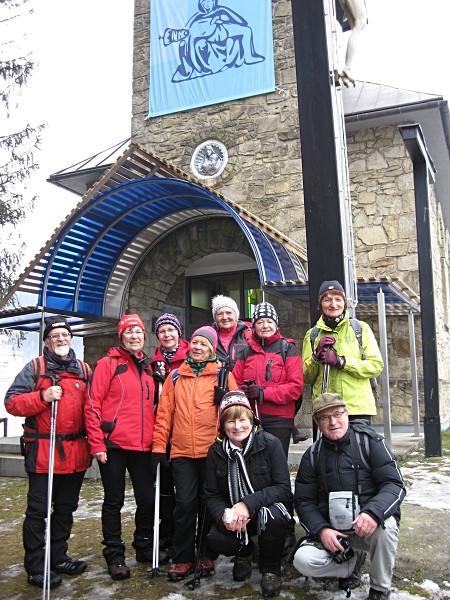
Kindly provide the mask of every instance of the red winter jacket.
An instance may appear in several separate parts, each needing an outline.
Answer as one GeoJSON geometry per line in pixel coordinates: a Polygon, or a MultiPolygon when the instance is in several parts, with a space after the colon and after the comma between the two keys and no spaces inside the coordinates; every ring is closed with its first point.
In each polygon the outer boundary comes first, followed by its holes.
{"type": "Polygon", "coordinates": [[[237,385],[241,386],[247,380],[254,381],[258,385],[264,388],[264,399],[262,405],[258,407],[258,413],[291,419],[295,416],[295,402],[302,394],[304,385],[301,358],[298,354],[293,340],[288,339],[289,345],[284,363],[282,355],[282,342],[283,338],[278,331],[276,334],[264,340],[264,347],[258,338],[253,335],[248,338],[249,351],[247,357],[236,362],[233,372],[237,385]]]}
{"type": "Polygon", "coordinates": [[[85,407],[85,417],[89,443],[92,455],[114,448],[137,451],[150,451],[153,437],[154,417],[153,405],[154,391],[154,382],[149,358],[145,354],[140,360],[123,348],[122,346],[110,348],[106,356],[97,362],[89,387],[85,407]]]}
{"type": "MultiPolygon", "coordinates": [[[[23,440],[25,448],[25,470],[30,473],[48,473],[49,461],[50,427],[52,404],[43,400],[41,393],[54,384],[49,376],[43,374],[36,383],[34,364],[30,360],[18,374],[6,394],[5,405],[7,412],[15,416],[25,417],[23,440]]],[[[61,386],[63,393],[56,407],[56,418],[54,468],[54,474],[67,474],[86,471],[90,464],[89,448],[86,436],[83,410],[87,384],[78,363],[79,372],[59,372],[54,376],[58,378],[57,385],[61,386]]],[[[74,354],[73,364],[77,365],[74,354]]]]}

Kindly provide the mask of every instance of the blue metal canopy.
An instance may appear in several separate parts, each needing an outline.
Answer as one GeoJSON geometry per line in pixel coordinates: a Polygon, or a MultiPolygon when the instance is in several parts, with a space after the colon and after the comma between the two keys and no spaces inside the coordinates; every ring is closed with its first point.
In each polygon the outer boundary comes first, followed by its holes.
{"type": "MultiPolygon", "coordinates": [[[[0,306],[4,306],[13,293],[20,291],[33,294],[40,311],[79,316],[89,319],[118,318],[122,311],[125,292],[141,260],[162,237],[190,222],[215,216],[233,218],[242,230],[252,249],[257,264],[262,288],[274,281],[306,281],[306,252],[275,229],[247,211],[181,171],[158,159],[144,148],[132,143],[124,154],[85,195],[82,200],[11,290],[0,306]]],[[[30,310],[23,311],[23,325],[32,328],[40,319],[36,313],[32,319],[30,310]]],[[[13,315],[0,314],[0,326],[7,326],[13,315]]],[[[19,313],[14,312],[14,327],[18,328],[19,313]]]]}

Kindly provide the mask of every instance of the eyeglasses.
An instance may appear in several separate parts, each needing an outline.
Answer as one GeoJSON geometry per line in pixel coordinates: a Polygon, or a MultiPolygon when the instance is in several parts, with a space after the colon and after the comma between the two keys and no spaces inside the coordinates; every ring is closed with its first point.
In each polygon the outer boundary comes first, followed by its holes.
{"type": "Polygon", "coordinates": [[[69,333],[59,333],[57,334],[49,334],[47,337],[51,339],[57,339],[61,337],[63,338],[67,338],[71,337],[71,334],[69,333]]]}
{"type": "Polygon", "coordinates": [[[124,335],[132,336],[130,335],[144,335],[144,331],[140,329],[128,329],[123,332],[124,335]]]}
{"type": "Polygon", "coordinates": [[[337,420],[339,420],[345,414],[346,410],[345,409],[343,410],[334,412],[334,413],[327,415],[318,416],[317,415],[316,420],[321,422],[323,423],[328,422],[333,418],[337,420]]]}

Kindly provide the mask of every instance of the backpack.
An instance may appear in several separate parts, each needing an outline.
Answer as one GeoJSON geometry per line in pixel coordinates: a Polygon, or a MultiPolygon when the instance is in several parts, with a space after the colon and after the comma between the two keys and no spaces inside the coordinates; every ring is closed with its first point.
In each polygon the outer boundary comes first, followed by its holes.
{"type": "MultiPolygon", "coordinates": [[[[362,328],[361,324],[358,319],[350,316],[349,321],[357,339],[361,355],[361,359],[364,360],[366,359],[366,354],[363,347],[362,342],[362,328]]],[[[316,324],[311,330],[310,335],[311,350],[314,352],[314,343],[319,333],[320,329],[316,324]]],[[[378,394],[377,390],[378,382],[376,377],[370,379],[370,383],[373,395],[376,400],[378,400],[378,394]]]]}
{"type": "MultiPolygon", "coordinates": [[[[285,338],[281,338],[281,350],[280,354],[282,358],[284,364],[286,363],[286,359],[288,351],[290,344],[285,338]]],[[[296,401],[295,399],[295,415],[300,410],[302,403],[303,398],[302,393],[296,401]]],[[[250,352],[252,351],[251,347],[248,345],[243,349],[242,360],[245,360],[250,356],[250,352]]]]}
{"type": "MultiPolygon", "coordinates": [[[[34,373],[33,377],[35,384],[35,391],[39,390],[41,386],[42,379],[51,377],[46,374],[45,365],[45,361],[44,356],[40,356],[32,359],[34,369],[34,373]]],[[[92,371],[88,364],[81,360],[77,359],[83,374],[82,380],[87,384],[92,373],[92,371]]]]}

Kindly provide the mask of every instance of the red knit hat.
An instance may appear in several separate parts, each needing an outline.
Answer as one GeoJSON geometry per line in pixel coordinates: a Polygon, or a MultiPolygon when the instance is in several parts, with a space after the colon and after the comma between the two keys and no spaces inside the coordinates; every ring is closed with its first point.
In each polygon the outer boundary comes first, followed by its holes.
{"type": "Polygon", "coordinates": [[[123,332],[130,327],[141,327],[145,335],[146,329],[143,322],[138,314],[130,314],[126,315],[123,315],[119,322],[118,327],[118,336],[121,341],[123,332]]]}

